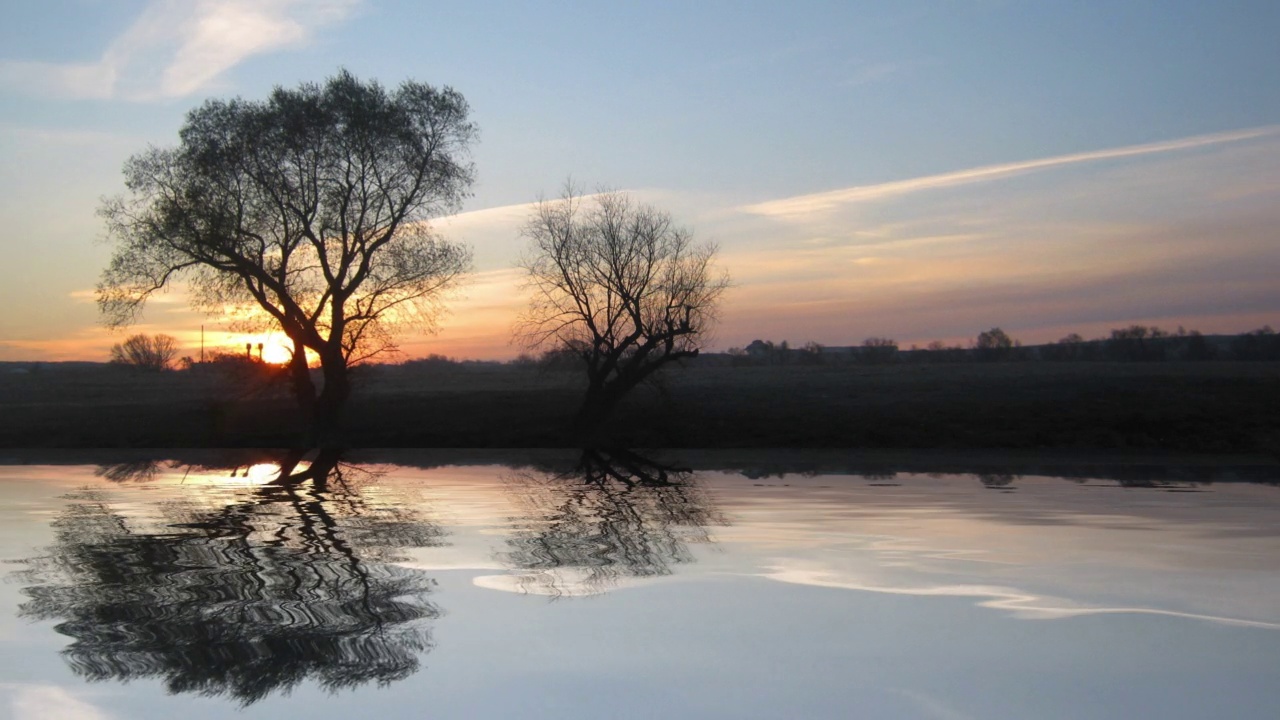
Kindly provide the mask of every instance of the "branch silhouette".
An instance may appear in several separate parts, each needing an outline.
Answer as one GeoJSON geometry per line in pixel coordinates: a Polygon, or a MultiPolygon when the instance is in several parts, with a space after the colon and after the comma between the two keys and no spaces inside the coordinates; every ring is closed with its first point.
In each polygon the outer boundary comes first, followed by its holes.
{"type": "MultiPolygon", "coordinates": [[[[90,681],[160,679],[170,692],[228,697],[245,706],[309,680],[332,692],[372,682],[385,684],[408,677],[419,669],[419,656],[433,647],[428,624],[442,612],[428,599],[435,582],[419,572],[390,564],[400,548],[444,544],[440,528],[409,510],[376,506],[352,490],[336,454],[322,454],[304,468],[299,458],[285,458],[280,477],[231,504],[212,509],[186,501],[162,506],[163,530],[150,529],[109,502],[101,491],[86,490],[69,497],[72,502],[55,522],[56,543],[27,564],[21,617],[58,622],[55,629],[73,641],[62,653],[74,672],[90,681]]],[[[150,472],[135,465],[99,469],[107,479],[140,479],[150,472]]]]}
{"type": "Polygon", "coordinates": [[[709,527],[728,523],[698,483],[692,471],[659,463],[629,451],[584,449],[576,465],[568,471],[524,470],[508,477],[510,491],[523,512],[517,529],[500,559],[517,571],[523,590],[556,596],[581,592],[590,594],[602,592],[626,577],[650,577],[671,574],[673,565],[694,562],[689,545],[713,543],[709,527]]]}

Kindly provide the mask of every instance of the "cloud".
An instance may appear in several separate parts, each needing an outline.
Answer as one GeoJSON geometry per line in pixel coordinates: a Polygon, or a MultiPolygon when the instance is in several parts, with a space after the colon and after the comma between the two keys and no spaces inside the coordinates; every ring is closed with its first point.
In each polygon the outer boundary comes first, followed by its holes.
{"type": "Polygon", "coordinates": [[[1039,164],[1081,161],[1071,172],[1045,173],[1011,182],[983,183],[981,169],[947,176],[957,186],[937,193],[911,191],[939,186],[937,176],[864,189],[851,202],[811,203],[818,210],[787,216],[737,212],[722,258],[737,283],[725,303],[720,335],[731,346],[760,337],[843,345],[874,335],[888,335],[906,344],[967,339],[996,324],[1028,344],[1056,340],[1071,331],[1093,336],[1132,322],[1174,327],[1180,324],[1206,332],[1238,332],[1274,322],[1280,294],[1268,272],[1280,259],[1274,229],[1280,221],[1280,128],[1257,129],[1102,152],[1125,161],[1085,163],[1076,156],[1035,161],[1039,164]]]}
{"type": "Polygon", "coordinates": [[[251,56],[306,43],[318,29],[346,18],[362,0],[154,0],[128,29],[110,44],[98,61],[91,63],[53,63],[22,61],[0,61],[0,84],[29,92],[70,98],[146,100],[186,96],[201,90],[220,75],[251,56]]]}
{"type": "MultiPolygon", "coordinates": [[[[188,300],[184,292],[178,291],[162,291],[152,295],[148,300],[148,305],[161,304],[186,304],[188,300]]],[[[79,304],[97,304],[97,291],[93,289],[80,289],[71,291],[67,296],[79,304]]]]}
{"type": "Polygon", "coordinates": [[[1048,620],[1096,615],[1119,614],[1138,614],[1181,618],[1241,627],[1280,630],[1280,623],[1216,615],[1133,606],[1095,607],[1079,605],[1063,599],[1041,596],[1005,586],[981,585],[925,585],[913,587],[903,587],[866,583],[856,578],[842,576],[823,570],[793,569],[776,567],[759,575],[764,578],[787,583],[898,595],[929,597],[955,597],[976,599],[979,606],[1011,612],[1017,619],[1048,620]]]}
{"type": "Polygon", "coordinates": [[[50,685],[18,685],[9,687],[13,691],[11,703],[12,717],[16,720],[108,720],[111,716],[95,706],[79,699],[63,688],[50,685]]]}
{"type": "Polygon", "coordinates": [[[1025,161],[987,166],[866,186],[859,186],[787,198],[744,206],[739,209],[746,213],[784,219],[801,218],[833,210],[843,205],[877,201],[923,191],[999,179],[1034,171],[1075,164],[1180,151],[1280,134],[1280,126],[1266,126],[1252,129],[1196,136],[1168,141],[1086,152],[1025,161]]]}

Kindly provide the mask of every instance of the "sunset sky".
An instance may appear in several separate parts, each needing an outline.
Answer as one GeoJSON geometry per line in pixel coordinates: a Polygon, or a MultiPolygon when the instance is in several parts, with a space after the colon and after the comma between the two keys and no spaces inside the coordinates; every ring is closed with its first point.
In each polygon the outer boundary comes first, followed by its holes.
{"type": "MultiPolygon", "coordinates": [[[[869,336],[891,336],[901,343],[962,342],[995,325],[1029,344],[1138,322],[1234,333],[1280,322],[1280,5],[1272,0],[1137,0],[1062,3],[1032,0],[899,0],[839,2],[447,3],[376,0],[47,0],[4,3],[0,18],[0,207],[5,259],[0,268],[0,360],[101,360],[122,335],[100,325],[92,290],[110,254],[96,210],[102,197],[122,193],[121,163],[149,145],[174,145],[186,112],[210,97],[262,98],[275,86],[322,80],[341,67],[392,86],[407,78],[456,88],[468,99],[482,134],[473,154],[479,178],[462,214],[437,221],[442,233],[473,246],[477,266],[437,336],[401,338],[406,354],[502,359],[520,351],[509,343],[512,322],[525,301],[513,265],[523,246],[517,231],[538,196],[555,196],[566,179],[628,190],[670,211],[699,237],[716,242],[733,281],[712,348],[742,346],[757,338],[849,346],[869,336]]],[[[245,342],[188,308],[179,289],[154,299],[135,331],[171,333],[193,354],[204,322],[211,344],[245,342]]]]}

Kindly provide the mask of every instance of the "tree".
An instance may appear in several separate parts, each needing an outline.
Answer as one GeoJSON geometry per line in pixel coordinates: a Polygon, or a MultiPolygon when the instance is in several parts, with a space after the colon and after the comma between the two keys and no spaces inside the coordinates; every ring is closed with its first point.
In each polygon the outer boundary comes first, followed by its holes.
{"type": "Polygon", "coordinates": [[[1191,330],[1186,336],[1185,359],[1192,361],[1206,361],[1214,359],[1216,354],[1215,349],[1198,330],[1191,330]]]}
{"type": "MultiPolygon", "coordinates": [[[[440,527],[410,508],[383,504],[352,489],[336,454],[322,452],[303,470],[297,454],[284,457],[278,477],[221,507],[203,499],[170,501],[154,509],[156,523],[149,523],[96,490],[82,490],[53,522],[54,544],[26,562],[23,618],[56,623],[55,630],[70,639],[62,654],[72,671],[91,681],[148,679],[162,681],[169,692],[228,697],[246,706],[309,681],[331,691],[402,680],[421,668],[420,656],[433,647],[429,624],[442,613],[431,600],[435,582],[421,571],[404,567],[405,549],[446,544],[440,527]]],[[[98,474],[110,481],[145,481],[156,476],[146,462],[100,468],[98,474]]]]}
{"type": "Polygon", "coordinates": [[[1169,337],[1169,332],[1154,326],[1150,327],[1136,324],[1125,328],[1113,329],[1105,344],[1106,351],[1111,359],[1122,361],[1160,361],[1165,359],[1165,347],[1163,340],[1169,337]]]}
{"type": "Polygon", "coordinates": [[[1087,343],[1079,333],[1072,332],[1053,343],[1046,344],[1039,349],[1039,355],[1043,360],[1059,362],[1085,360],[1087,343]]]}
{"type": "Polygon", "coordinates": [[[1236,336],[1230,344],[1232,354],[1236,359],[1251,361],[1280,359],[1280,335],[1273,330],[1269,324],[1258,329],[1236,336]]]}
{"type": "Polygon", "coordinates": [[[137,368],[157,372],[167,369],[177,353],[176,339],[163,333],[150,336],[144,334],[137,334],[130,337],[123,342],[114,344],[110,351],[110,363],[129,365],[137,368]]]}
{"type": "Polygon", "coordinates": [[[129,159],[124,167],[128,196],[107,200],[100,210],[116,249],[97,289],[98,304],[109,326],[130,324],[152,294],[179,279],[186,281],[194,306],[208,312],[278,326],[294,345],[291,373],[296,397],[312,420],[314,437],[330,438],[350,391],[349,366],[394,348],[394,332],[407,324],[431,331],[439,314],[442,292],[455,284],[470,264],[469,250],[435,236],[426,221],[457,209],[473,179],[473,167],[465,160],[476,132],[461,94],[408,80],[393,92],[342,71],[322,85],[304,84],[293,90],[277,88],[266,101],[212,100],[188,114],[177,148],[151,148],[129,159]],[[308,372],[307,350],[317,357],[324,380],[318,391],[308,372]]]}
{"type": "Polygon", "coordinates": [[[532,302],[517,326],[517,334],[527,346],[564,348],[573,352],[585,367],[589,386],[575,420],[579,429],[591,427],[604,418],[629,391],[669,363],[697,356],[715,319],[718,301],[728,285],[728,276],[714,268],[715,245],[694,242],[691,232],[676,225],[669,214],[648,205],[637,204],[624,194],[610,191],[584,198],[569,187],[558,201],[540,201],[521,233],[531,244],[520,265],[526,272],[532,302]]]}
{"type": "Polygon", "coordinates": [[[810,365],[823,364],[824,358],[825,346],[815,341],[807,341],[799,350],[799,357],[802,364],[810,365]]]}
{"type": "Polygon", "coordinates": [[[978,359],[989,360],[998,360],[1006,358],[1011,355],[1016,342],[1008,336],[1006,332],[998,327],[994,327],[988,331],[980,332],[975,343],[978,359]]]}
{"type": "Polygon", "coordinates": [[[863,341],[863,345],[857,356],[860,361],[869,364],[889,364],[896,361],[899,348],[895,339],[884,337],[868,337],[863,341]]]}
{"type": "Polygon", "coordinates": [[[729,524],[690,469],[668,465],[631,452],[586,449],[573,468],[526,469],[507,477],[513,502],[521,511],[515,520],[507,551],[498,558],[510,567],[525,591],[551,595],[604,592],[627,577],[652,577],[672,574],[673,566],[695,561],[689,545],[714,543],[709,527],[729,524]]]}

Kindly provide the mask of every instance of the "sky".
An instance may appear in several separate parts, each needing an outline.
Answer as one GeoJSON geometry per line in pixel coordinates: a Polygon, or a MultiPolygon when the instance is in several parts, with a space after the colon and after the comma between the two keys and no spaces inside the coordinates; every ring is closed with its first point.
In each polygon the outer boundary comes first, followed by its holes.
{"type": "Polygon", "coordinates": [[[518,230],[539,197],[556,197],[565,181],[624,190],[669,212],[698,238],[717,243],[719,263],[733,278],[710,349],[744,346],[756,338],[850,346],[872,336],[894,337],[902,347],[939,340],[959,344],[996,325],[1026,343],[1051,342],[1073,331],[1090,338],[1133,322],[1228,333],[1280,324],[1280,124],[1280,4],[1269,1],[1146,0],[1059,2],[1028,0],[908,0],[849,2],[396,2],[385,0],[13,0],[0,8],[0,290],[0,360],[99,360],[130,332],[167,332],[195,355],[203,323],[209,345],[242,346],[246,339],[187,307],[180,287],[153,299],[137,326],[111,333],[101,324],[92,292],[111,251],[98,210],[103,198],[124,193],[121,166],[149,146],[173,146],[188,111],[210,98],[263,98],[274,87],[323,80],[341,68],[392,87],[406,79],[454,87],[467,98],[481,135],[472,153],[478,178],[460,214],[436,221],[444,236],[473,247],[476,266],[434,335],[403,335],[404,357],[511,358],[511,325],[527,302],[514,266],[525,245],[518,230]]]}

